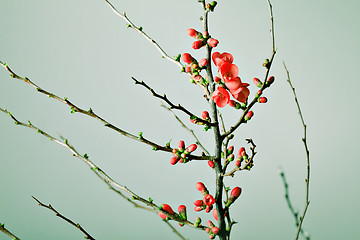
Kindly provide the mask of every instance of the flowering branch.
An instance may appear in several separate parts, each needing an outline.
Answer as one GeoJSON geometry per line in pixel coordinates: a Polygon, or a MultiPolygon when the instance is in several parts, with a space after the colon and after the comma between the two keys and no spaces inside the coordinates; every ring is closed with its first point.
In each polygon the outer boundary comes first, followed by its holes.
{"type": "Polygon", "coordinates": [[[8,236],[12,238],[12,240],[20,240],[19,238],[15,236],[15,235],[5,228],[5,225],[0,223],[0,231],[7,235],[8,236]]]}
{"type": "MultiPolygon", "coordinates": [[[[200,230],[205,230],[206,227],[200,225],[181,218],[180,218],[178,214],[170,214],[162,209],[154,203],[152,199],[147,200],[131,191],[129,188],[118,183],[114,180],[101,169],[91,161],[86,153],[83,155],[79,154],[77,150],[72,146],[69,143],[67,139],[64,139],[64,142],[50,135],[44,131],[36,127],[29,121],[28,124],[21,122],[15,118],[16,117],[5,109],[0,108],[0,112],[1,111],[9,115],[14,121],[16,125],[21,126],[27,127],[35,130],[42,135],[66,148],[72,152],[73,156],[78,158],[85,162],[89,166],[91,170],[95,172],[97,176],[103,180],[113,190],[118,193],[128,201],[132,203],[136,207],[140,208],[156,213],[161,212],[165,214],[169,219],[182,223],[200,230]],[[131,199],[123,195],[118,189],[122,190],[131,196],[131,199]],[[147,207],[136,204],[134,200],[138,201],[146,205],[147,207]]],[[[171,226],[174,232],[175,229],[171,226]]],[[[181,235],[179,232],[177,235],[181,235]]],[[[169,227],[171,225],[168,223],[169,227]]]]}
{"type": "Polygon", "coordinates": [[[306,189],[305,206],[302,214],[299,218],[298,230],[297,231],[296,235],[295,240],[297,240],[301,231],[301,227],[310,202],[309,199],[309,190],[310,170],[310,165],[309,150],[307,145],[306,134],[306,126],[297,97],[295,90],[295,89],[292,84],[290,79],[290,75],[285,63],[283,63],[288,77],[287,81],[291,87],[298,110],[299,115],[304,129],[304,135],[302,139],[304,146],[306,154],[307,164],[307,175],[305,181],[306,185],[306,189]]]}
{"type": "Polygon", "coordinates": [[[187,127],[184,123],[172,110],[172,109],[166,106],[162,103],[161,102],[161,106],[165,108],[173,114],[173,115],[176,119],[181,125],[184,128],[188,131],[189,131],[191,135],[195,138],[196,142],[195,143],[209,156],[210,154],[207,149],[203,146],[198,138],[195,134],[193,130],[187,127]]]}
{"type": "Polygon", "coordinates": [[[74,226],[80,230],[81,232],[85,234],[85,238],[88,239],[95,240],[95,238],[94,238],[88,233],[87,232],[83,227],[81,227],[79,223],[75,223],[70,219],[66,217],[60,213],[55,209],[50,205],[52,204],[46,205],[41,202],[36,198],[33,195],[32,197],[33,199],[38,202],[39,206],[45,207],[45,208],[49,209],[55,213],[55,215],[61,218],[70,224],[74,226]]]}
{"type": "MultiPolygon", "coordinates": [[[[162,146],[147,139],[143,137],[142,133],[137,136],[127,132],[121,129],[110,123],[95,113],[91,108],[87,111],[77,106],[71,102],[66,98],[61,98],[54,94],[48,91],[41,88],[30,80],[29,78],[25,77],[21,77],[14,72],[7,64],[0,61],[0,65],[1,65],[9,72],[11,77],[22,81],[26,83],[35,88],[38,92],[42,93],[67,105],[71,107],[73,113],[78,112],[85,115],[89,116],[98,120],[104,124],[104,126],[112,129],[124,136],[132,139],[146,144],[152,146],[154,150],[159,151],[157,150],[168,152],[172,152],[172,148],[169,146],[162,146]]],[[[205,156],[197,156],[189,155],[188,159],[197,160],[209,160],[209,157],[205,156]]]]}
{"type": "Polygon", "coordinates": [[[216,123],[211,123],[210,121],[204,120],[198,117],[190,112],[185,108],[179,104],[178,105],[174,105],[167,97],[165,93],[162,97],[162,95],[160,95],[157,93],[149,86],[143,81],[139,81],[133,77],[131,78],[134,80],[135,84],[139,84],[143,86],[150,91],[153,95],[153,96],[161,99],[170,105],[170,109],[177,109],[187,114],[192,119],[196,119],[197,122],[206,125],[211,126],[215,126],[216,123]]]}
{"type": "MultiPolygon", "coordinates": [[[[265,84],[268,82],[268,78],[273,61],[277,50],[275,44],[275,43],[274,23],[272,6],[270,0],[267,0],[270,10],[271,27],[272,45],[272,54],[270,60],[268,59],[267,58],[263,64],[263,66],[267,68],[266,73],[264,79],[264,83],[258,92],[262,93],[268,86],[269,88],[269,84],[265,84]]],[[[223,138],[232,133],[243,123],[246,122],[245,119],[246,115],[250,110],[254,104],[258,102],[258,96],[255,96],[254,98],[244,111],[242,115],[238,121],[234,126],[230,127],[229,131],[221,135],[222,139],[223,138]]]]}

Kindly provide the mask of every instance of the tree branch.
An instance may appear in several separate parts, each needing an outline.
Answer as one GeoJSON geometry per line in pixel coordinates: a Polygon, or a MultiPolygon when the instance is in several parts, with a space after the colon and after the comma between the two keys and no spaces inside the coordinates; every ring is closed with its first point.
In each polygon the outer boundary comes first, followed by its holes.
{"type": "Polygon", "coordinates": [[[304,135],[302,139],[304,146],[306,154],[307,164],[307,175],[305,181],[306,185],[306,189],[305,206],[302,214],[299,218],[298,230],[297,231],[296,235],[295,240],[297,240],[301,231],[301,227],[309,205],[310,204],[309,197],[309,190],[310,170],[310,161],[309,150],[307,145],[306,132],[306,126],[297,97],[295,90],[295,89],[292,84],[290,79],[290,75],[285,63],[283,63],[288,77],[287,81],[289,84],[292,90],[297,107],[299,115],[300,116],[304,131],[304,135]]]}
{"type": "Polygon", "coordinates": [[[36,198],[33,195],[32,197],[33,199],[38,202],[39,206],[41,206],[46,208],[54,212],[56,216],[60,217],[61,218],[70,224],[74,226],[80,230],[84,235],[85,233],[85,238],[88,239],[95,240],[95,238],[94,238],[88,233],[87,232],[79,223],[75,223],[70,219],[66,217],[60,213],[55,209],[50,205],[52,204],[46,205],[41,202],[36,198]]]}
{"type": "Polygon", "coordinates": [[[19,238],[15,236],[15,235],[5,228],[5,225],[0,223],[0,231],[2,232],[11,238],[13,239],[11,240],[20,240],[19,238]]]}

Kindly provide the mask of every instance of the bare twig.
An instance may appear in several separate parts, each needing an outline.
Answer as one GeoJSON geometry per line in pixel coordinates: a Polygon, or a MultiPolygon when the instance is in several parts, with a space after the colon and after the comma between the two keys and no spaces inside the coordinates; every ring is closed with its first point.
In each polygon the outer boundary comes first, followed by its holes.
{"type": "MultiPolygon", "coordinates": [[[[1,111],[7,114],[14,120],[16,125],[21,126],[27,127],[35,130],[42,135],[46,137],[50,140],[53,141],[66,148],[73,154],[73,156],[78,158],[85,162],[97,175],[99,177],[109,185],[112,187],[115,192],[119,192],[120,189],[125,192],[131,196],[131,199],[126,197],[124,198],[133,204],[138,207],[157,213],[161,211],[172,220],[183,223],[189,226],[196,228],[200,230],[205,230],[206,227],[202,226],[196,227],[194,223],[180,218],[177,214],[172,215],[160,209],[159,211],[159,206],[154,203],[152,199],[147,200],[144,198],[138,195],[132,191],[127,187],[120,184],[114,180],[96,165],[90,160],[88,154],[81,155],[72,145],[71,146],[66,138],[64,142],[50,135],[41,129],[36,127],[29,121],[28,124],[21,122],[15,118],[16,117],[5,109],[0,108],[0,112],[1,111]],[[149,207],[145,207],[137,204],[134,204],[134,200],[140,202],[144,204],[149,207]]],[[[122,196],[124,194],[119,194],[122,196]]]]}
{"type": "MultiPolygon", "coordinates": [[[[292,215],[294,216],[296,228],[297,227],[299,226],[299,212],[295,210],[291,202],[289,194],[288,185],[285,175],[285,173],[282,168],[281,170],[280,168],[280,175],[282,179],[284,187],[285,193],[285,199],[287,203],[289,209],[292,215]]],[[[301,227],[300,232],[302,235],[306,240],[310,240],[310,237],[306,235],[306,231],[305,233],[301,227]]]]}
{"type": "Polygon", "coordinates": [[[20,240],[19,238],[15,236],[15,235],[5,228],[5,225],[0,223],[0,231],[2,232],[11,238],[13,239],[11,240],[20,240]]]}
{"type": "Polygon", "coordinates": [[[143,86],[150,91],[153,95],[155,97],[159,98],[164,101],[168,104],[170,105],[170,109],[177,109],[187,114],[191,118],[195,118],[193,119],[197,122],[210,126],[213,126],[217,123],[212,123],[206,120],[204,120],[199,117],[198,117],[179,104],[177,105],[173,104],[167,97],[166,94],[162,95],[161,95],[157,93],[149,86],[143,81],[138,81],[136,78],[132,77],[133,81],[134,79],[135,84],[139,84],[143,86]]]}
{"type": "MultiPolygon", "coordinates": [[[[61,98],[54,94],[48,91],[41,88],[34,83],[27,77],[21,77],[14,72],[7,64],[0,61],[0,65],[1,65],[9,72],[11,77],[22,81],[28,84],[33,87],[39,92],[57,100],[71,107],[72,113],[78,112],[80,113],[96,119],[100,121],[104,126],[112,129],[124,136],[140,142],[144,143],[153,147],[153,150],[159,151],[172,152],[172,148],[169,146],[162,146],[149,140],[145,138],[142,134],[137,136],[127,132],[121,129],[110,123],[95,113],[91,108],[87,111],[77,106],[71,102],[66,98],[61,98]]],[[[189,160],[208,160],[209,157],[205,156],[199,156],[189,155],[189,160]]]]}
{"type": "Polygon", "coordinates": [[[310,161],[309,150],[307,145],[306,134],[306,126],[296,94],[295,89],[292,84],[290,79],[290,75],[285,63],[283,63],[287,74],[288,79],[287,80],[292,90],[294,97],[298,110],[299,116],[300,116],[304,131],[304,135],[302,139],[304,146],[306,154],[307,164],[307,175],[305,181],[306,185],[306,189],[305,206],[302,214],[299,218],[298,230],[297,231],[295,239],[296,240],[299,238],[299,234],[300,234],[303,221],[309,205],[310,204],[309,197],[309,190],[310,170],[310,161]]]}
{"type": "Polygon", "coordinates": [[[165,108],[173,114],[173,115],[176,119],[181,125],[184,128],[188,131],[189,131],[191,135],[195,138],[196,142],[195,142],[209,157],[210,153],[208,151],[202,144],[196,135],[193,130],[186,126],[184,122],[172,111],[172,109],[166,106],[162,103],[161,102],[161,106],[165,108]]]}
{"type": "Polygon", "coordinates": [[[56,216],[60,217],[61,218],[70,224],[74,226],[80,230],[84,235],[85,233],[85,238],[88,239],[95,240],[95,238],[94,238],[78,223],[73,222],[72,220],[66,217],[60,213],[55,209],[50,205],[52,204],[46,205],[41,202],[36,198],[33,195],[32,197],[37,203],[38,201],[39,206],[45,207],[46,208],[54,212],[56,216]]]}
{"type": "MultiPolygon", "coordinates": [[[[126,22],[127,26],[128,27],[133,29],[143,36],[146,39],[153,45],[154,45],[157,50],[161,53],[162,57],[174,63],[182,69],[185,67],[179,61],[175,59],[170,57],[162,48],[157,42],[146,33],[144,32],[142,27],[139,27],[134,24],[127,16],[125,12],[121,13],[107,0],[104,0],[107,5],[111,8],[114,13],[120,17],[126,22]]],[[[210,94],[207,88],[200,83],[202,82],[196,81],[194,82],[203,89],[206,94],[206,99],[210,99],[210,94]]]]}

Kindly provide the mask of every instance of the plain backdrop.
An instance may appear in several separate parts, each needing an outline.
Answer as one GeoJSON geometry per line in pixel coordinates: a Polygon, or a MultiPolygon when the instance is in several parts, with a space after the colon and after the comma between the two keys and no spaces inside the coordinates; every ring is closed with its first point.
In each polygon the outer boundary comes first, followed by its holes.
{"type": "MultiPolygon", "coordinates": [[[[311,165],[310,204],[303,227],[311,235],[311,239],[359,239],[360,195],[358,189],[360,160],[358,155],[359,115],[358,99],[360,55],[359,0],[332,1],[287,1],[273,0],[277,53],[271,72],[276,78],[275,83],[265,94],[269,100],[267,104],[256,104],[254,118],[235,132],[236,136],[232,143],[237,151],[242,146],[249,147],[244,139],[252,138],[258,147],[254,168],[249,172],[238,172],[234,178],[225,179],[229,187],[241,186],[244,192],[232,208],[232,218],[238,222],[233,228],[232,239],[294,239],[296,231],[294,220],[285,202],[283,185],[278,171],[281,166],[287,175],[291,199],[297,211],[303,211],[305,199],[306,158],[302,142],[303,130],[283,64],[285,60],[296,89],[308,130],[307,139],[310,151],[311,165]]],[[[144,81],[161,94],[165,93],[175,103],[180,103],[199,116],[203,110],[209,110],[201,89],[190,83],[187,75],[181,73],[176,65],[162,58],[158,51],[140,35],[131,29],[101,0],[47,0],[0,0],[0,60],[7,63],[18,75],[28,77],[41,87],[61,97],[65,97],[84,109],[91,108],[106,120],[131,133],[143,132],[145,137],[163,145],[171,139],[174,147],[180,139],[191,145],[194,140],[175,119],[146,89],[133,83],[131,76],[144,81]]],[[[64,215],[79,223],[96,239],[178,239],[156,214],[134,208],[112,191],[91,172],[87,165],[71,155],[68,150],[29,129],[16,126],[8,116],[0,113],[0,222],[21,239],[82,239],[84,234],[33,201],[32,195],[46,204],[50,203],[64,215]]],[[[205,221],[213,217],[193,211],[193,202],[202,197],[195,187],[195,182],[202,181],[214,192],[214,173],[204,161],[170,166],[171,154],[151,151],[151,147],[124,137],[101,124],[96,120],[80,114],[72,114],[68,106],[47,97],[21,81],[10,78],[7,70],[0,68],[0,107],[8,109],[21,121],[29,120],[36,126],[52,135],[65,137],[81,153],[88,153],[90,159],[116,180],[145,198],[151,197],[157,204],[168,203],[175,209],[182,203],[188,207],[188,217],[192,222],[198,214],[205,221]]],[[[209,14],[209,33],[220,42],[215,51],[232,53],[242,80],[251,84],[251,100],[256,90],[252,78],[264,78],[265,69],[261,65],[264,59],[271,56],[270,16],[267,0],[237,1],[218,1],[215,12],[209,14]]],[[[202,6],[195,0],[181,1],[168,0],[132,1],[112,0],[113,4],[159,43],[171,57],[187,51],[200,60],[204,55],[204,49],[194,51],[191,47],[193,39],[186,35],[187,28],[201,29],[202,6]]],[[[213,153],[212,131],[204,132],[201,127],[190,124],[186,115],[177,111],[178,116],[193,129],[203,143],[213,153]]],[[[207,234],[189,227],[180,228],[175,222],[174,226],[188,239],[208,239],[207,234]]],[[[227,128],[237,121],[242,112],[226,107],[221,109],[227,128]]],[[[0,239],[10,239],[1,232],[0,239]]]]}

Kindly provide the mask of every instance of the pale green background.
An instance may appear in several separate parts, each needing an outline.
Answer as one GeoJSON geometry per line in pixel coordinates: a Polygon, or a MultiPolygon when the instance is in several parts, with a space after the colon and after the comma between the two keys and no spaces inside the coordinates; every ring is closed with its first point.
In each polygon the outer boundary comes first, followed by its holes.
{"type": "MultiPolygon", "coordinates": [[[[296,229],[283,197],[284,191],[278,172],[279,165],[285,169],[290,187],[291,198],[297,210],[303,210],[305,193],[305,155],[301,139],[303,131],[282,64],[286,61],[299,97],[308,129],[308,141],[312,161],[310,204],[304,227],[311,235],[312,239],[359,239],[359,179],[358,128],[359,114],[358,100],[360,55],[359,13],[360,5],[356,0],[332,1],[287,1],[273,0],[278,51],[271,74],[276,76],[276,82],[265,94],[270,99],[268,104],[254,106],[255,115],[249,124],[238,130],[234,142],[236,149],[245,144],[245,138],[253,138],[258,147],[255,166],[251,172],[242,172],[225,182],[230,186],[242,186],[243,194],[233,207],[232,217],[240,223],[233,228],[232,239],[294,239],[296,229]]],[[[62,97],[67,97],[79,106],[92,109],[110,122],[132,133],[143,132],[145,137],[162,144],[173,138],[174,145],[183,138],[188,145],[193,142],[192,138],[146,89],[132,84],[131,75],[145,81],[160,93],[165,93],[176,103],[181,103],[197,114],[208,108],[202,97],[202,91],[189,83],[187,75],[180,74],[177,66],[161,58],[156,49],[133,30],[127,29],[123,20],[116,16],[102,0],[47,0],[0,0],[0,60],[9,64],[19,75],[28,77],[42,87],[62,97]]],[[[66,216],[81,224],[97,239],[178,239],[154,214],[135,209],[107,188],[79,159],[72,157],[70,152],[29,129],[15,126],[8,116],[0,113],[0,222],[22,239],[83,239],[81,233],[46,209],[38,207],[31,194],[45,203],[50,203],[66,216]]],[[[194,220],[193,201],[201,197],[195,188],[196,181],[202,181],[214,192],[214,174],[205,162],[195,162],[185,165],[170,166],[170,154],[153,152],[150,147],[126,138],[103,126],[98,121],[79,114],[72,115],[68,107],[35,91],[27,84],[10,78],[3,67],[0,71],[0,107],[6,108],[22,121],[31,120],[33,124],[56,136],[63,135],[82,153],[88,153],[91,159],[116,180],[145,197],[151,196],[157,204],[168,203],[175,208],[182,203],[189,207],[189,219],[194,220]]],[[[214,13],[210,14],[210,33],[221,42],[216,51],[233,53],[243,81],[250,82],[253,77],[264,77],[264,69],[260,63],[271,54],[269,10],[266,0],[220,1],[214,13]]],[[[203,57],[203,50],[191,50],[192,39],[186,35],[186,28],[202,29],[199,19],[202,12],[197,0],[187,1],[162,0],[150,1],[129,1],[113,0],[114,4],[155,39],[172,56],[188,51],[198,58],[203,57]]],[[[206,234],[185,226],[180,230],[188,239],[208,239],[206,234]]],[[[228,126],[237,121],[239,113],[227,107],[222,110],[228,126]]],[[[194,126],[201,139],[210,149],[213,144],[211,132],[206,133],[194,126]]],[[[178,113],[186,122],[188,117],[178,113]]],[[[252,95],[257,88],[252,84],[252,95]]],[[[9,239],[1,233],[0,239],[9,239]]],[[[209,218],[201,214],[204,221],[209,218]]]]}

